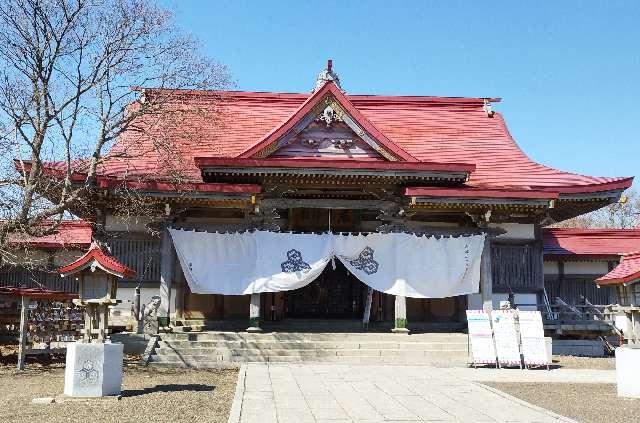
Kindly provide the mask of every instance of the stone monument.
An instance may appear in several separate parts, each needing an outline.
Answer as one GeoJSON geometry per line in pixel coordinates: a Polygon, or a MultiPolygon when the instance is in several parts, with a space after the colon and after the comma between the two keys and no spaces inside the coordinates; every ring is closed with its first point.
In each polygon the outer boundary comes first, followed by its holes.
{"type": "Polygon", "coordinates": [[[109,338],[109,329],[108,325],[109,307],[120,302],[116,298],[118,278],[135,279],[135,272],[112,257],[96,244],[92,244],[90,250],[80,258],[72,263],[59,269],[61,276],[75,275],[78,285],[78,298],[73,302],[84,309],[85,319],[82,339],[67,346],[64,395],[72,397],[94,397],[117,396],[121,394],[122,377],[123,347],[122,343],[112,343],[109,338]]]}
{"type": "Polygon", "coordinates": [[[618,397],[640,398],[640,344],[630,344],[616,348],[615,353],[617,391],[618,397]]]}

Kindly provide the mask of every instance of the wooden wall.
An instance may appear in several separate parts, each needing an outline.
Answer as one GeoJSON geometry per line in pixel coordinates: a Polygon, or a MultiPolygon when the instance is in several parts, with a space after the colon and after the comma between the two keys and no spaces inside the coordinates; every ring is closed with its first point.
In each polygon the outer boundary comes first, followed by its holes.
{"type": "Polygon", "coordinates": [[[156,282],[160,281],[161,249],[161,239],[137,238],[119,238],[111,239],[108,243],[111,249],[112,255],[124,264],[136,271],[139,276],[145,275],[144,280],[146,282],[156,282]],[[148,268],[145,274],[145,269],[148,268]]]}
{"type": "Polygon", "coordinates": [[[538,241],[526,243],[492,243],[491,248],[493,287],[494,292],[524,291],[533,292],[542,290],[544,286],[543,257],[542,243],[538,241]]]}
{"type": "Polygon", "coordinates": [[[563,277],[551,276],[545,276],[545,286],[550,302],[554,305],[556,297],[560,297],[563,301],[569,304],[583,304],[584,302],[580,297],[581,295],[587,298],[592,304],[599,305],[607,305],[616,302],[615,291],[613,287],[606,287],[598,288],[593,280],[603,275],[594,275],[590,276],[580,275],[567,275],[563,277]]]}
{"type": "Polygon", "coordinates": [[[78,288],[78,284],[75,278],[68,277],[64,278],[60,276],[60,274],[53,270],[49,271],[25,268],[18,266],[5,266],[0,269],[0,286],[18,287],[25,286],[31,288],[44,288],[54,290],[69,292],[77,292],[78,288]]]}

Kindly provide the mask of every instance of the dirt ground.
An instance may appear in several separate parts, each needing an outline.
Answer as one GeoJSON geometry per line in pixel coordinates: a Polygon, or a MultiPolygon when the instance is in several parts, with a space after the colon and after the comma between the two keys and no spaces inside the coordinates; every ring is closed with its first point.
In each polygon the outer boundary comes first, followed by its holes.
{"type": "Polygon", "coordinates": [[[67,402],[59,404],[31,405],[32,398],[57,396],[63,392],[64,382],[64,365],[61,359],[49,362],[29,363],[25,372],[15,371],[15,364],[5,356],[0,365],[0,422],[57,422],[80,421],[129,422],[156,422],[160,421],[183,422],[205,421],[210,422],[226,422],[234,396],[237,374],[236,370],[195,370],[150,368],[138,366],[135,357],[128,357],[125,361],[122,398],[118,401],[110,400],[94,400],[86,402],[67,402]]]}
{"type": "Polygon", "coordinates": [[[536,383],[484,383],[523,400],[584,423],[623,423],[640,422],[640,399],[628,399],[618,398],[616,394],[616,386],[612,384],[580,384],[548,383],[544,384],[536,383]]]}
{"type": "Polygon", "coordinates": [[[553,362],[554,366],[563,368],[580,369],[615,370],[615,358],[613,357],[594,358],[586,357],[564,356],[557,356],[553,355],[553,362]]]}

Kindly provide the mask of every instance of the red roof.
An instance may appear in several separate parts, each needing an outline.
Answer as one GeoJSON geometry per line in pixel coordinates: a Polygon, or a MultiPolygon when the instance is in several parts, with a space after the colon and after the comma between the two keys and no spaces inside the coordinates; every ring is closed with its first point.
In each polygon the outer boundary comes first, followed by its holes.
{"type": "Polygon", "coordinates": [[[546,258],[574,257],[589,258],[605,257],[617,258],[622,255],[640,250],[640,229],[576,229],[548,228],[543,230],[544,252],[546,258]]]}
{"type": "Polygon", "coordinates": [[[600,278],[596,279],[596,283],[600,285],[620,284],[634,282],[640,280],[640,252],[631,253],[623,255],[622,259],[619,265],[610,272],[600,278]]]}
{"type": "Polygon", "coordinates": [[[78,294],[76,293],[67,292],[50,290],[46,289],[32,288],[4,287],[0,287],[0,295],[21,296],[27,296],[31,298],[37,298],[57,300],[78,298],[78,294]]]}
{"type": "Polygon", "coordinates": [[[103,178],[98,180],[98,185],[102,188],[116,188],[124,185],[128,188],[149,190],[150,191],[185,191],[210,192],[236,194],[256,194],[261,192],[261,186],[254,184],[237,184],[215,183],[167,183],[160,181],[150,181],[146,180],[130,181],[124,181],[111,178],[103,178]]]}
{"type": "Polygon", "coordinates": [[[90,266],[96,265],[105,271],[116,276],[123,278],[132,279],[136,277],[136,272],[120,262],[113,257],[106,253],[96,244],[94,244],[87,253],[75,261],[67,265],[62,267],[58,270],[61,275],[65,276],[76,273],[90,266]]]}
{"type": "MultiPolygon", "coordinates": [[[[66,221],[62,221],[57,229],[56,233],[39,237],[34,237],[19,233],[15,233],[9,236],[12,243],[20,245],[24,245],[35,248],[47,249],[68,248],[78,248],[83,249],[88,247],[92,241],[92,225],[88,222],[77,220],[70,220],[66,221]]],[[[42,224],[46,227],[47,223],[42,224]]]]}
{"type": "Polygon", "coordinates": [[[328,81],[321,88],[310,95],[307,100],[302,103],[299,108],[292,113],[282,124],[276,127],[262,138],[258,143],[252,146],[239,156],[247,159],[253,157],[259,152],[272,144],[288,132],[320,103],[327,95],[331,94],[336,100],[347,112],[351,116],[385,149],[390,152],[397,158],[407,161],[419,161],[389,139],[365,116],[355,107],[344,93],[333,82],[328,81]]]}
{"type": "MultiPolygon", "coordinates": [[[[416,162],[475,164],[475,169],[466,186],[486,190],[497,189],[547,191],[561,193],[586,193],[625,189],[631,185],[633,178],[591,177],[560,171],[535,162],[525,155],[512,138],[500,113],[488,116],[484,107],[485,98],[473,98],[345,95],[331,81],[314,94],[297,94],[176,90],[165,107],[176,112],[165,119],[145,115],[135,125],[143,131],[128,131],[119,138],[99,171],[102,176],[131,179],[136,178],[156,179],[167,178],[177,168],[190,182],[203,183],[201,174],[194,157],[235,158],[249,157],[288,130],[325,94],[332,94],[354,119],[381,145],[402,160],[416,162]],[[156,147],[156,139],[171,140],[171,148],[161,152],[156,147]]],[[[160,90],[147,89],[144,95],[151,96],[160,90]]]]}

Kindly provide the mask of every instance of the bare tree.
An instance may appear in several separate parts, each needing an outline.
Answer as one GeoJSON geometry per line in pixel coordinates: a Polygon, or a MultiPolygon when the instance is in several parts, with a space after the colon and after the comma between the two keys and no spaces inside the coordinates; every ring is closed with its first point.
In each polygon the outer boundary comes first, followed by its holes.
{"type": "Polygon", "coordinates": [[[590,213],[586,214],[552,225],[553,227],[568,228],[617,228],[621,229],[640,228],[640,194],[636,191],[632,189],[625,193],[621,201],[610,205],[590,213]]]}
{"type": "Polygon", "coordinates": [[[215,89],[227,87],[229,79],[225,67],[202,57],[196,41],[179,30],[173,22],[171,13],[148,0],[4,0],[0,6],[0,162],[0,251],[17,232],[31,237],[54,233],[60,221],[70,211],[81,210],[95,186],[100,167],[107,160],[147,154],[138,144],[136,137],[154,135],[152,142],[145,143],[146,148],[163,152],[170,166],[173,146],[162,135],[162,128],[175,125],[185,107],[175,108],[174,93],[187,89],[215,89]],[[117,138],[127,135],[129,141],[107,154],[117,138]],[[153,87],[158,89],[149,90],[137,87],[153,87]]]}

